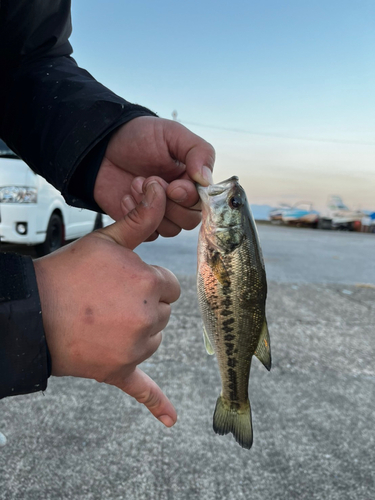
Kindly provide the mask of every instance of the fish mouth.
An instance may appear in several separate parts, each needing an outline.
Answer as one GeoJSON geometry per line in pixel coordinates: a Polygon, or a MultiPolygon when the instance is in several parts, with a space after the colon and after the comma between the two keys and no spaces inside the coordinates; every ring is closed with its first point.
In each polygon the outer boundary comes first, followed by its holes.
{"type": "Polygon", "coordinates": [[[205,194],[209,196],[216,196],[221,194],[228,190],[231,187],[239,182],[239,178],[237,176],[233,176],[219,183],[210,185],[206,187],[201,186],[197,185],[198,192],[200,195],[205,194]]]}

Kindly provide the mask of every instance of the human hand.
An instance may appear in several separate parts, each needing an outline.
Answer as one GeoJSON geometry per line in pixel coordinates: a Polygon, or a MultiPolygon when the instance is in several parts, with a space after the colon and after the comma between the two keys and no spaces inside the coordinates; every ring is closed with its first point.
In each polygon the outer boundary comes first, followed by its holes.
{"type": "Polygon", "coordinates": [[[34,262],[41,302],[44,328],[52,362],[52,374],[58,376],[72,376],[88,378],[116,386],[145,405],[153,415],[169,427],[178,419],[174,408],[157,384],[136,366],[151,356],[157,349],[162,339],[162,331],[168,323],[171,311],[170,304],[178,299],[180,292],[179,284],[173,273],[161,267],[148,265],[132,250],[153,233],[165,214],[166,195],[162,186],[156,182],[148,183],[144,200],[123,219],[110,226],[96,231],[53,253],[34,262]]]}
{"type": "Polygon", "coordinates": [[[201,219],[199,199],[194,182],[206,186],[212,182],[212,171],[216,154],[212,146],[177,122],[154,117],[138,117],[119,128],[113,135],[109,143],[96,180],[94,191],[94,197],[99,206],[115,220],[119,220],[142,199],[144,187],[143,183],[146,178],[157,176],[163,180],[167,195],[167,201],[165,215],[152,240],[158,233],[164,236],[174,236],[184,229],[192,229],[198,225],[201,219]]]}

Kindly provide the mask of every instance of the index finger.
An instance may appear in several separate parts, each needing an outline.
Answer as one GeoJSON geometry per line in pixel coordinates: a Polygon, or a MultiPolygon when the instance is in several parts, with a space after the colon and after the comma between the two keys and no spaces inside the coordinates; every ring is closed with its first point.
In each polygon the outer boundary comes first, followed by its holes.
{"type": "Polygon", "coordinates": [[[175,409],[172,404],[156,383],[137,366],[135,369],[127,378],[116,380],[113,384],[134,398],[140,403],[144,404],[153,415],[167,427],[173,426],[177,420],[177,414],[175,409]]]}
{"type": "Polygon", "coordinates": [[[206,186],[213,183],[212,175],[215,159],[215,151],[211,144],[189,130],[181,124],[172,121],[165,130],[166,141],[169,146],[170,152],[175,159],[186,165],[186,171],[190,178],[199,184],[206,186]]]}

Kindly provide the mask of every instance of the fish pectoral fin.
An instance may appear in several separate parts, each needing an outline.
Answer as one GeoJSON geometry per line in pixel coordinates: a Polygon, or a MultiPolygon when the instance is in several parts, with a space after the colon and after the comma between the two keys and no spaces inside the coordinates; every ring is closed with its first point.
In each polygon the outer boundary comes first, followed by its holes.
{"type": "Polygon", "coordinates": [[[208,336],[207,332],[204,326],[203,328],[203,332],[204,342],[206,350],[209,355],[213,355],[214,354],[214,350],[208,336]]]}
{"type": "Polygon", "coordinates": [[[271,368],[271,355],[270,340],[267,323],[265,318],[263,325],[257,348],[255,352],[255,356],[261,361],[269,372],[271,368]]]}

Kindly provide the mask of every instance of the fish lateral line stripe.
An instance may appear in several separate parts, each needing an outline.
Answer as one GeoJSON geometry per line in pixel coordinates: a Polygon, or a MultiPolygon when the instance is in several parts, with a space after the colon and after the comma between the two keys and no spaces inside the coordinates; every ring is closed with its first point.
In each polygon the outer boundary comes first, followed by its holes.
{"type": "MultiPolygon", "coordinates": [[[[224,316],[234,315],[234,312],[228,309],[223,309],[220,313],[220,315],[226,317],[224,316]]],[[[216,296],[215,298],[217,298],[216,296]]]]}
{"type": "Polygon", "coordinates": [[[225,334],[229,334],[234,331],[234,328],[228,326],[224,326],[226,327],[223,327],[223,330],[225,334]]]}
{"type": "Polygon", "coordinates": [[[236,367],[237,363],[237,362],[236,358],[232,357],[228,357],[227,364],[229,367],[234,368],[236,367]]]}
{"type": "Polygon", "coordinates": [[[225,341],[230,342],[234,340],[235,339],[235,335],[234,335],[230,333],[229,333],[225,335],[224,338],[225,341]]]}
{"type": "Polygon", "coordinates": [[[224,327],[228,326],[234,323],[235,321],[236,320],[232,317],[233,318],[230,318],[224,321],[223,324],[224,327]]]}
{"type": "Polygon", "coordinates": [[[234,344],[227,342],[225,344],[226,348],[227,347],[226,351],[226,355],[230,357],[233,356],[234,350],[234,344]]]}

